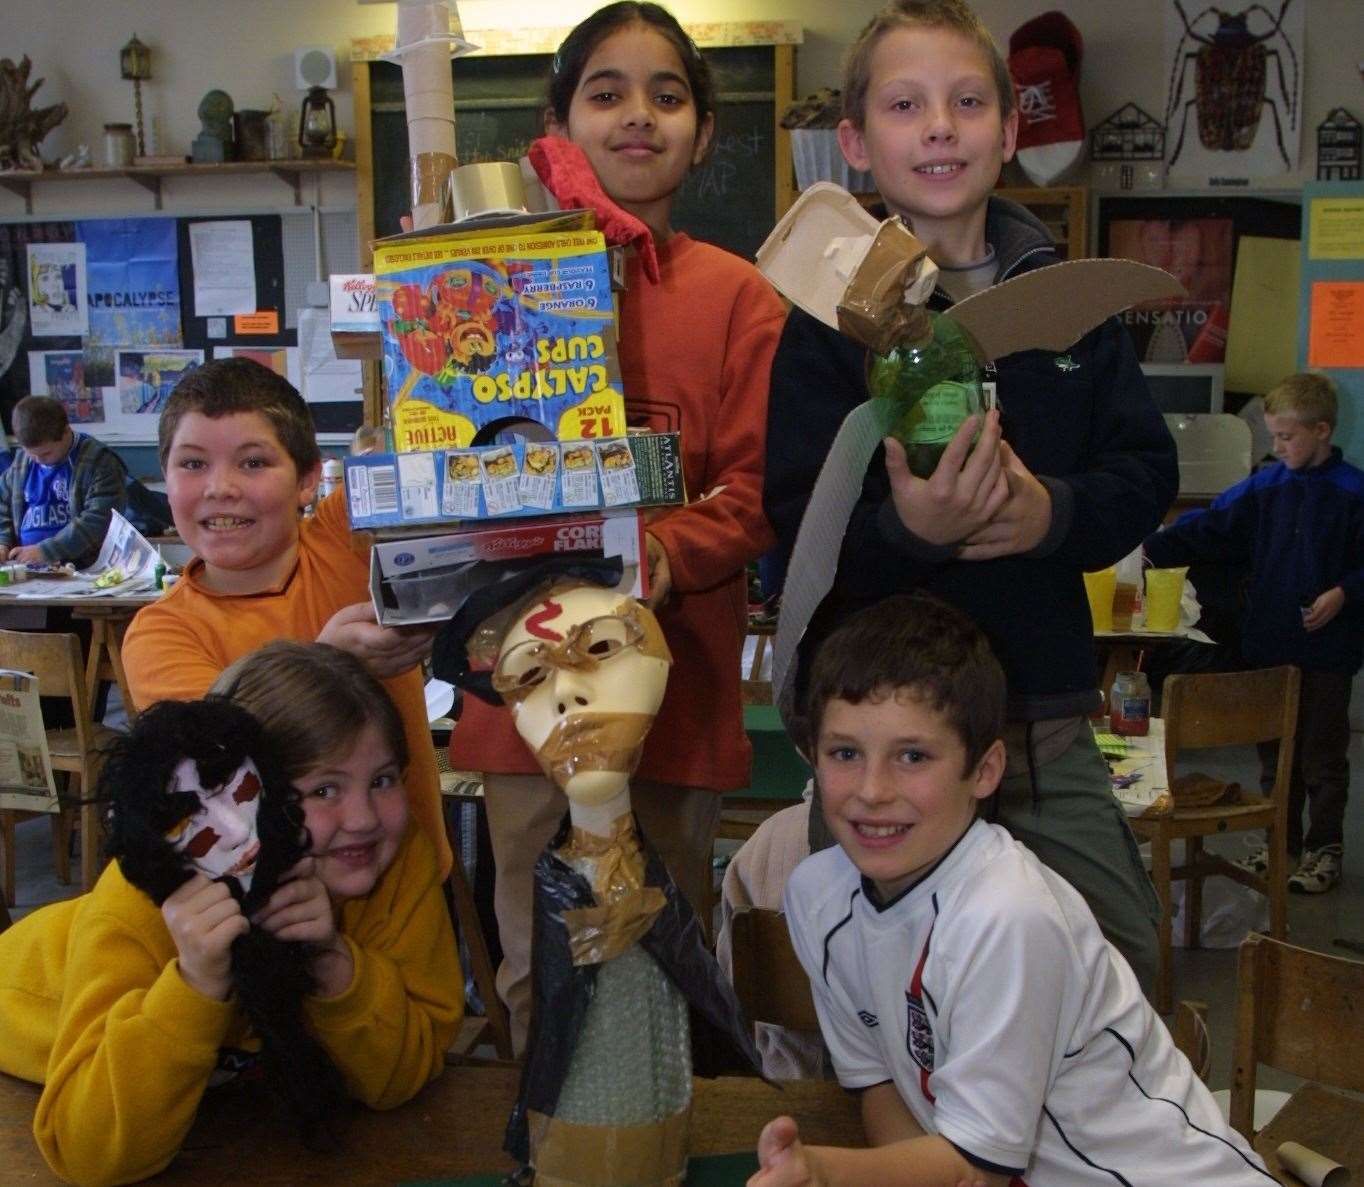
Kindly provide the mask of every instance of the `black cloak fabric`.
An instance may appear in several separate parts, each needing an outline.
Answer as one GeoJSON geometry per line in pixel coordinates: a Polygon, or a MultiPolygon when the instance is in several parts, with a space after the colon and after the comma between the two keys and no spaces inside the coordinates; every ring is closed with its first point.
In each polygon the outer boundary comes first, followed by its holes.
{"type": "MultiPolygon", "coordinates": [[[[563,911],[596,906],[591,884],[556,855],[568,837],[572,823],[566,814],[558,832],[536,862],[532,949],[533,1004],[531,1025],[517,1100],[505,1131],[504,1150],[524,1164],[530,1160],[528,1112],[553,1116],[595,988],[598,965],[574,966],[563,911]]],[[[733,990],[707,947],[700,923],[635,819],[636,834],[645,857],[645,885],[663,890],[667,902],[639,943],[657,961],[691,1006],[694,1049],[708,1041],[726,1049],[761,1076],[761,1061],[733,990]],[[711,1035],[697,1035],[698,1019],[711,1035]]]]}

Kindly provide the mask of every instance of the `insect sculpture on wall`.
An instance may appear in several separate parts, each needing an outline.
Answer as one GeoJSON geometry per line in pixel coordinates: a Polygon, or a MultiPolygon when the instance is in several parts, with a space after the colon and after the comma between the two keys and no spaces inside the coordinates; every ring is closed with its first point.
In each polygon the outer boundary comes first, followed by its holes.
{"type": "Polygon", "coordinates": [[[1177,119],[1179,131],[1169,164],[1173,169],[1184,148],[1190,107],[1195,109],[1199,138],[1204,149],[1214,152],[1245,152],[1254,143],[1265,106],[1273,116],[1277,148],[1285,168],[1293,168],[1283,130],[1296,131],[1298,116],[1298,54],[1283,28],[1285,16],[1296,0],[1282,0],[1277,17],[1263,4],[1253,3],[1237,13],[1210,6],[1191,19],[1180,0],[1172,0],[1184,27],[1172,58],[1165,126],[1173,132],[1177,119]],[[1277,86],[1270,90],[1269,60],[1273,59],[1277,86]],[[1192,61],[1193,96],[1186,94],[1192,61]],[[1262,26],[1267,22],[1269,27],[1257,32],[1251,24],[1262,26]],[[1285,58],[1290,72],[1285,75],[1285,58]]]}

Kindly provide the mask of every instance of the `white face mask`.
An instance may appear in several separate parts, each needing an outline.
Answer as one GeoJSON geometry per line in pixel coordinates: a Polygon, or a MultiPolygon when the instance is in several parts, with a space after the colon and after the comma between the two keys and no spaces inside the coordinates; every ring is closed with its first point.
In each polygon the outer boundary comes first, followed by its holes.
{"type": "Polygon", "coordinates": [[[248,758],[220,787],[204,788],[196,763],[187,758],[177,765],[169,792],[193,792],[200,801],[200,810],[186,818],[168,837],[176,851],[186,855],[193,866],[213,879],[232,874],[238,878],[244,890],[249,890],[259,850],[256,821],[262,784],[256,769],[248,758]]]}
{"type": "Polygon", "coordinates": [[[536,680],[521,691],[505,694],[517,729],[545,770],[571,799],[586,805],[605,803],[625,788],[664,693],[671,658],[653,615],[643,606],[613,590],[593,585],[555,591],[526,611],[509,630],[500,650],[499,669],[510,669],[510,675],[533,673],[536,680]],[[573,630],[586,623],[596,624],[586,636],[573,630]]]}

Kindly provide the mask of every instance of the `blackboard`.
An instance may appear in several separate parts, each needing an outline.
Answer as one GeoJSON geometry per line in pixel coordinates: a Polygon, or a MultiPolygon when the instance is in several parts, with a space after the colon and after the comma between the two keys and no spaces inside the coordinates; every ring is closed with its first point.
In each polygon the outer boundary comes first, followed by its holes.
{"type": "MultiPolygon", "coordinates": [[[[771,46],[713,47],[702,51],[714,72],[719,99],[715,145],[709,158],[689,175],[673,209],[673,226],[751,259],[773,225],[775,205],[775,90],[773,53],[771,46]]],[[[525,154],[530,141],[542,134],[549,54],[462,57],[451,62],[455,97],[457,153],[461,163],[516,159],[525,154]]],[[[408,146],[401,71],[395,64],[377,61],[370,64],[375,231],[379,237],[399,231],[398,217],[410,208],[408,146]]]]}

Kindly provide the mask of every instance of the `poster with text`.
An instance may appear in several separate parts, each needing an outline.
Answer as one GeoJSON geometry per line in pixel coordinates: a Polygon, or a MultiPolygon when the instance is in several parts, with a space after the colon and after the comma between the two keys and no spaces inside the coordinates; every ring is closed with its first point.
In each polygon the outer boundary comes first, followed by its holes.
{"type": "Polygon", "coordinates": [[[85,247],[82,243],[32,243],[27,246],[29,316],[32,336],[84,336],[88,328],[87,287],[87,259],[85,247]]]}
{"type": "Polygon", "coordinates": [[[110,418],[111,425],[127,436],[156,438],[159,417],[169,395],[184,374],[203,363],[203,351],[161,347],[145,350],[116,350],[117,410],[110,418]]]}
{"type": "Polygon", "coordinates": [[[71,423],[84,428],[98,428],[105,424],[104,394],[102,389],[89,387],[85,379],[85,359],[82,351],[31,351],[29,355],[30,381],[30,394],[51,396],[61,402],[71,423]]]}
{"type": "Polygon", "coordinates": [[[1166,0],[1164,73],[1168,88],[1165,112],[1167,162],[1172,184],[1245,186],[1248,182],[1296,171],[1299,157],[1307,0],[1230,1],[1224,9],[1193,0],[1166,0]]]}
{"type": "Polygon", "coordinates": [[[86,377],[91,386],[114,386],[114,353],[117,349],[182,344],[176,219],[167,217],[78,221],[74,226],[86,250],[89,296],[89,331],[86,343],[86,377]]]}
{"type": "Polygon", "coordinates": [[[1130,332],[1139,360],[1149,363],[1223,363],[1233,274],[1234,228],[1231,218],[1143,219],[1114,219],[1108,226],[1108,255],[1153,265],[1171,273],[1186,289],[1187,297],[1144,303],[1127,310],[1119,316],[1130,332]]]}

